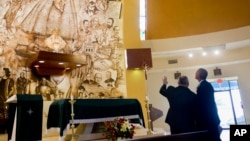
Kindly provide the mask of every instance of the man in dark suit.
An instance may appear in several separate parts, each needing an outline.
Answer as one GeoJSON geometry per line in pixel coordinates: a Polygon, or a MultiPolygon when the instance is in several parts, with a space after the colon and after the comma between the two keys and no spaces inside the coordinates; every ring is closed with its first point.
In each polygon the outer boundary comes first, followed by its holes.
{"type": "Polygon", "coordinates": [[[220,133],[219,129],[220,121],[217,110],[217,108],[214,97],[214,90],[212,86],[206,79],[208,74],[207,70],[203,69],[204,68],[199,68],[196,72],[195,77],[199,82],[199,84],[197,88],[197,100],[196,104],[197,112],[197,126],[198,130],[208,130],[209,136],[209,141],[221,141],[220,137],[220,133]]]}
{"type": "Polygon", "coordinates": [[[179,133],[190,132],[194,131],[195,127],[194,110],[194,105],[196,96],[197,95],[188,88],[189,84],[188,78],[185,76],[180,76],[178,81],[178,85],[177,87],[169,86],[167,87],[168,82],[166,77],[163,78],[163,84],[160,89],[160,94],[167,98],[169,103],[169,107],[165,122],[169,124],[171,134],[175,134],[179,133]]]}

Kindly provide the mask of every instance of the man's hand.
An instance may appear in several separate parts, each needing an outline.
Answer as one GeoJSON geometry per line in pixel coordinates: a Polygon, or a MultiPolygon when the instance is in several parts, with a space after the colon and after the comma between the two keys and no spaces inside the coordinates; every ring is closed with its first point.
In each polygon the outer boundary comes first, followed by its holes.
{"type": "Polygon", "coordinates": [[[165,75],[162,80],[163,80],[163,84],[167,84],[166,85],[168,84],[167,77],[165,75]]]}

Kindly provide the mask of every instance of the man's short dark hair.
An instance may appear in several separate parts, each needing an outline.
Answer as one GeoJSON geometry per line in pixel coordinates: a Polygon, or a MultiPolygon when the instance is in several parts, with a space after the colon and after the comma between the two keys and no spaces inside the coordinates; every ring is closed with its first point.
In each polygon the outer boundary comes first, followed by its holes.
{"type": "Polygon", "coordinates": [[[189,81],[187,76],[180,76],[178,82],[179,85],[188,86],[189,85],[189,81]]]}
{"type": "Polygon", "coordinates": [[[202,80],[205,80],[207,78],[208,74],[207,70],[203,68],[201,68],[197,71],[199,71],[199,75],[202,80]]]}

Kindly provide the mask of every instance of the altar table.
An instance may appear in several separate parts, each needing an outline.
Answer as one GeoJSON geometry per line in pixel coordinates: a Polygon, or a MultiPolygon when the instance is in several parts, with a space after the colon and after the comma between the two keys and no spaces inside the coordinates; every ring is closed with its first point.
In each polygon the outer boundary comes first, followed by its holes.
{"type": "MultiPolygon", "coordinates": [[[[75,124],[80,123],[90,123],[101,122],[105,121],[112,120],[116,117],[124,117],[129,119],[134,123],[138,123],[145,127],[145,125],[143,117],[143,113],[142,111],[140,102],[136,99],[74,99],[76,100],[73,111],[74,111],[74,122],[75,124]]],[[[63,99],[61,100],[56,100],[50,105],[48,114],[47,125],[47,129],[54,128],[60,128],[60,136],[63,136],[68,124],[71,123],[71,105],[69,102],[70,99],[63,99]]]]}

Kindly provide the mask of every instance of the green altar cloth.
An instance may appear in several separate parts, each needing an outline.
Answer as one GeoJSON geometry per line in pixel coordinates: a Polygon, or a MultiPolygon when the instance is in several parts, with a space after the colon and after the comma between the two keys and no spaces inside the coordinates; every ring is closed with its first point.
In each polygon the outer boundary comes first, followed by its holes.
{"type": "Polygon", "coordinates": [[[8,140],[12,139],[16,141],[29,141],[42,140],[42,123],[43,103],[43,99],[41,95],[21,95],[17,94],[10,98],[14,99],[11,101],[6,100],[9,105],[8,111],[9,115],[8,122],[8,140]],[[14,124],[16,121],[16,125],[14,124]]]}
{"type": "MultiPolygon", "coordinates": [[[[131,122],[136,123],[138,123],[145,127],[141,105],[137,99],[75,99],[76,101],[74,105],[74,123],[93,123],[97,121],[101,122],[100,121],[114,117],[125,117],[127,116],[134,117],[136,118],[131,118],[131,122]],[[137,117],[134,116],[136,115],[137,117]]],[[[47,125],[47,129],[54,128],[60,128],[60,136],[63,136],[65,130],[71,119],[71,104],[69,103],[69,99],[64,99],[62,100],[56,100],[50,105],[48,114],[47,125]]]]}

